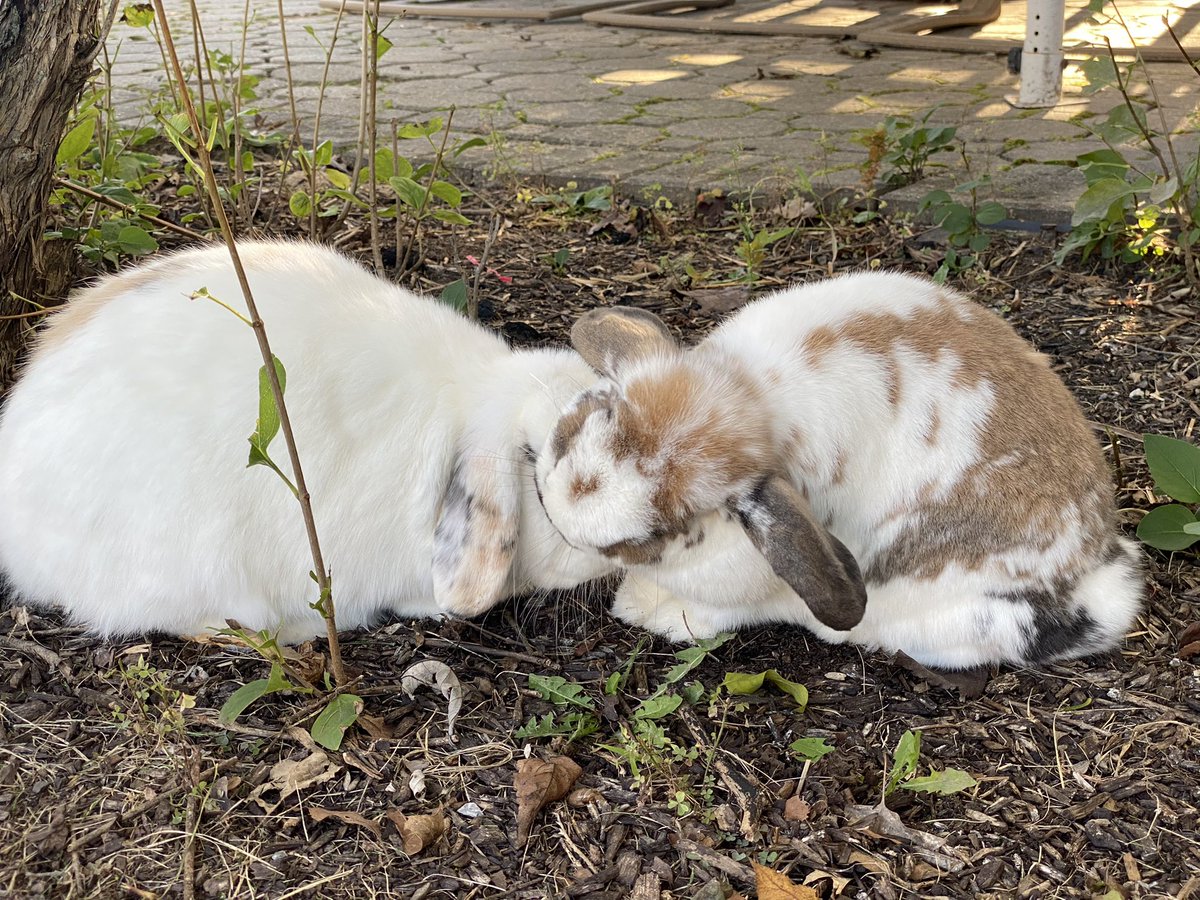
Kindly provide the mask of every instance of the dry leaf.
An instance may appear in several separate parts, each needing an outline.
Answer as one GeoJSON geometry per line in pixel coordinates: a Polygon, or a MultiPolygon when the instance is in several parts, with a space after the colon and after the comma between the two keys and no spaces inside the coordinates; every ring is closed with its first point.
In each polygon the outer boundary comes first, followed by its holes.
{"type": "Polygon", "coordinates": [[[366,828],[372,832],[376,838],[381,838],[382,830],[380,822],[369,819],[357,812],[345,810],[337,810],[318,807],[310,807],[308,811],[312,819],[318,822],[329,818],[333,818],[345,823],[366,828]]]}
{"type": "Polygon", "coordinates": [[[875,807],[852,805],[846,809],[852,828],[898,839],[911,845],[915,854],[946,872],[957,873],[965,867],[966,861],[955,848],[951,847],[947,841],[931,833],[910,828],[903,823],[897,814],[881,803],[875,807]]]}
{"type": "Polygon", "coordinates": [[[949,690],[957,690],[964,699],[975,699],[983,695],[988,683],[991,671],[986,667],[979,667],[963,671],[956,671],[933,669],[927,667],[900,651],[895,654],[893,661],[918,676],[931,685],[949,690]]]}
{"type": "Polygon", "coordinates": [[[451,741],[456,740],[455,723],[463,702],[463,692],[458,678],[446,664],[436,660],[425,660],[409,667],[403,674],[401,680],[402,689],[411,699],[419,687],[426,686],[437,690],[448,700],[447,715],[447,735],[451,741]]]}
{"type": "Polygon", "coordinates": [[[394,727],[386,723],[382,716],[373,716],[365,714],[360,714],[357,720],[357,724],[363,728],[373,739],[387,740],[394,736],[395,731],[394,727]]]}
{"type": "Polygon", "coordinates": [[[851,879],[844,877],[822,870],[812,870],[805,878],[803,883],[808,886],[812,886],[822,881],[828,880],[831,885],[831,889],[826,895],[830,897],[835,897],[841,894],[851,882],[851,879]]]}
{"type": "Polygon", "coordinates": [[[305,758],[300,760],[285,759],[273,766],[270,772],[269,781],[261,785],[251,793],[251,798],[269,813],[274,811],[288,796],[307,787],[329,780],[340,770],[341,766],[331,761],[323,751],[315,751],[305,758]],[[272,790],[279,792],[274,804],[263,799],[263,795],[272,790]]]}
{"type": "Polygon", "coordinates": [[[811,809],[810,804],[798,795],[794,795],[785,802],[783,816],[786,821],[799,822],[807,821],[811,813],[811,809]]]}
{"type": "Polygon", "coordinates": [[[750,299],[750,292],[747,286],[739,285],[730,287],[697,289],[683,292],[684,297],[698,305],[700,312],[707,316],[714,317],[724,316],[745,305],[750,299]]]}
{"type": "Polygon", "coordinates": [[[755,862],[753,866],[759,900],[819,900],[818,895],[810,888],[795,883],[785,875],[755,862]]]}
{"type": "Polygon", "coordinates": [[[573,760],[564,756],[557,756],[546,760],[520,759],[514,783],[518,804],[516,841],[518,846],[524,846],[528,839],[534,818],[544,805],[564,797],[583,771],[573,760]]]}
{"type": "Polygon", "coordinates": [[[389,810],[385,815],[395,825],[401,837],[404,851],[411,856],[419,853],[439,840],[448,830],[448,822],[440,810],[433,814],[407,816],[398,810],[389,810]]]}

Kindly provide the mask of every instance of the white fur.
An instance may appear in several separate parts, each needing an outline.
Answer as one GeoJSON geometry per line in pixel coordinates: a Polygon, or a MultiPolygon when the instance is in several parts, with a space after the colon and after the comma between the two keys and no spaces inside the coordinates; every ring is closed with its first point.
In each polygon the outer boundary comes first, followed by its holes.
{"type": "MultiPolygon", "coordinates": [[[[836,326],[863,313],[907,315],[934,307],[965,317],[968,301],[919,278],[887,272],[857,274],[785,290],[748,305],[687,354],[683,364],[698,373],[736,364],[764,387],[775,442],[796,425],[806,438],[783,462],[792,481],[803,488],[814,519],[846,545],[865,572],[906,528],[918,523],[921,504],[945,498],[980,456],[981,428],[993,413],[995,394],[986,379],[969,388],[953,381],[960,364],[952,346],[930,355],[898,342],[890,355],[901,384],[898,404],[889,398],[889,369],[883,358],[843,341],[813,358],[803,351],[805,338],[819,327],[836,326]],[[934,417],[941,423],[930,441],[934,417]]],[[[1026,663],[1034,620],[1047,612],[1026,600],[1003,599],[1080,569],[1083,521],[1079,508],[1065,501],[1053,534],[1031,522],[1027,543],[1012,552],[999,552],[974,569],[949,564],[933,578],[900,577],[869,585],[863,621],[847,633],[828,629],[775,573],[735,519],[720,511],[731,493],[721,496],[705,489],[689,534],[670,540],[658,564],[629,567],[613,608],[618,617],[682,642],[748,624],[782,620],[804,625],[826,640],[906,653],[927,665],[958,669],[996,662],[1026,663]]],[[[573,543],[602,532],[607,540],[645,540],[645,499],[655,487],[655,471],[614,474],[595,433],[584,430],[561,461],[545,450],[536,469],[551,520],[573,543]],[[603,488],[575,503],[564,491],[573,477],[591,472],[603,473],[603,488]]],[[[1068,658],[1115,646],[1134,621],[1144,592],[1136,548],[1121,539],[1122,554],[1079,578],[1061,610],[1086,613],[1096,625],[1088,638],[1045,658],[1068,658]]],[[[634,359],[621,368],[614,390],[677,362],[664,355],[634,359]]],[[[1013,465],[1015,457],[996,460],[994,465],[1013,465]]]]}
{"type": "MultiPolygon", "coordinates": [[[[234,618],[251,628],[277,629],[288,642],[323,633],[323,623],[308,604],[315,599],[308,545],[297,502],[274,472],[245,464],[257,415],[260,355],[251,329],[212,301],[188,297],[201,287],[237,309],[244,304],[224,247],[168,256],[130,278],[91,289],[116,293],[88,321],[47,341],[13,390],[0,419],[0,565],[21,601],[64,608],[72,619],[103,635],[151,631],[197,633],[234,618]]],[[[412,617],[445,613],[435,600],[432,564],[434,531],[458,449],[467,466],[481,465],[511,487],[521,526],[507,593],[578,584],[611,568],[599,555],[570,548],[557,536],[538,504],[522,445],[540,446],[566,401],[596,378],[575,354],[558,351],[511,352],[500,338],[435,302],[415,297],[327,248],[290,243],[245,243],[240,249],[274,352],[287,369],[286,398],[343,629],[369,624],[384,610],[412,617]]],[[[270,446],[273,459],[291,474],[282,435],[270,446]]]]}

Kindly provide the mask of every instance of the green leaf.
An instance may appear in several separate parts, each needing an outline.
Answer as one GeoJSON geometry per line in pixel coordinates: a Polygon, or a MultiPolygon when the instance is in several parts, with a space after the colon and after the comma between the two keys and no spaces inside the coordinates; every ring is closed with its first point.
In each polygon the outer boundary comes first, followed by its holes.
{"type": "Polygon", "coordinates": [[[542,676],[534,674],[529,676],[528,680],[530,688],[536,691],[545,699],[556,705],[563,705],[572,704],[588,710],[592,709],[594,704],[591,698],[585,694],[583,686],[573,682],[569,682],[561,676],[542,676]]]}
{"type": "Polygon", "coordinates": [[[1157,488],[1174,499],[1184,503],[1200,503],[1200,448],[1182,440],[1155,434],[1143,434],[1143,441],[1147,462],[1157,488]]]}
{"type": "Polygon", "coordinates": [[[284,675],[281,666],[273,662],[269,678],[252,681],[237,689],[223,705],[219,713],[219,720],[222,725],[230,725],[254,702],[269,694],[293,688],[284,675]]]}
{"type": "Polygon", "coordinates": [[[328,749],[335,751],[339,749],[346,730],[355,723],[364,706],[361,698],[352,694],[341,694],[333,699],[318,716],[311,728],[311,735],[315,741],[328,749]]]}
{"type": "Polygon", "coordinates": [[[1183,531],[1188,534],[1193,535],[1200,536],[1200,521],[1196,521],[1194,522],[1183,524],[1183,531]]]}
{"type": "Polygon", "coordinates": [[[432,217],[447,224],[462,225],[469,225],[471,221],[455,210],[437,209],[432,212],[432,217]]]}
{"type": "Polygon", "coordinates": [[[1173,176],[1164,180],[1158,181],[1149,189],[1149,199],[1152,204],[1162,204],[1168,201],[1176,194],[1179,189],[1179,184],[1177,178],[1173,176]]]}
{"type": "Polygon", "coordinates": [[[309,218],[312,207],[312,199],[306,191],[300,190],[293,192],[289,199],[289,208],[293,214],[299,218],[309,218]]]}
{"type": "Polygon", "coordinates": [[[622,673],[619,671],[612,673],[606,678],[603,689],[605,696],[614,696],[619,688],[622,677],[622,673]]]}
{"type": "Polygon", "coordinates": [[[766,682],[791,696],[801,711],[807,705],[808,693],[804,686],[784,678],[775,670],[771,669],[758,673],[743,673],[733,672],[727,673],[721,687],[731,694],[738,695],[752,694],[760,690],[766,682]]]}
{"type": "Polygon", "coordinates": [[[635,718],[646,719],[658,719],[673,713],[683,703],[683,697],[676,695],[660,695],[647,698],[634,711],[635,718]]]}
{"type": "Polygon", "coordinates": [[[351,175],[332,167],[326,167],[324,171],[327,179],[335,187],[342,190],[349,190],[351,183],[351,175]]]}
{"type": "Polygon", "coordinates": [[[827,744],[823,738],[806,737],[798,739],[789,745],[789,749],[796,753],[805,760],[816,761],[833,752],[835,748],[827,744]]]}
{"type": "Polygon", "coordinates": [[[457,145],[452,152],[452,156],[456,158],[467,150],[479,147],[487,147],[487,141],[481,137],[475,137],[457,145]]]}
{"type": "Polygon", "coordinates": [[[375,48],[374,50],[376,62],[391,49],[395,45],[389,39],[382,34],[376,34],[375,39],[375,48]]]}
{"type": "Polygon", "coordinates": [[[976,786],[978,782],[969,774],[962,770],[954,768],[948,768],[923,777],[913,778],[900,784],[901,789],[925,793],[935,793],[945,795],[950,795],[976,786]]]}
{"type": "Polygon", "coordinates": [[[416,138],[427,137],[440,131],[443,126],[443,119],[438,116],[424,123],[418,124],[407,124],[401,127],[398,134],[399,138],[404,139],[412,139],[416,138]]]}
{"type": "MultiPolygon", "coordinates": [[[[279,415],[267,370],[265,365],[259,369],[259,414],[254,434],[250,438],[252,444],[264,452],[278,432],[280,425],[279,415]]],[[[286,372],[282,363],[277,357],[272,357],[282,392],[286,390],[286,372]]]]}
{"type": "Polygon", "coordinates": [[[900,739],[893,755],[893,764],[888,779],[885,794],[889,794],[896,788],[898,784],[914,772],[918,764],[920,752],[920,731],[905,731],[900,739]]]}
{"type": "Polygon", "coordinates": [[[137,4],[129,4],[124,7],[122,17],[126,24],[136,28],[147,27],[154,19],[154,11],[152,5],[144,3],[137,4]]]}
{"type": "Polygon", "coordinates": [[[387,148],[381,148],[377,150],[375,157],[375,177],[377,181],[386,182],[396,174],[395,167],[395,159],[391,150],[387,148]]]}
{"type": "Polygon", "coordinates": [[[399,199],[414,210],[421,209],[425,196],[425,189],[413,179],[406,176],[394,176],[387,181],[396,193],[399,199]]]}
{"type": "Polygon", "coordinates": [[[462,193],[456,186],[444,181],[434,181],[429,189],[430,193],[443,201],[452,207],[457,207],[461,204],[462,198],[462,193]]]}
{"type": "Polygon", "coordinates": [[[56,163],[61,166],[73,162],[88,149],[94,136],[96,121],[94,115],[89,115],[79,122],[66,133],[59,146],[56,157],[56,163]]]}
{"type": "Polygon", "coordinates": [[[1002,205],[994,201],[985,201],[978,206],[975,217],[977,222],[982,225],[994,225],[1003,220],[1007,217],[1008,213],[1007,209],[1002,205]]]}
{"type": "Polygon", "coordinates": [[[951,195],[946,190],[935,190],[926,194],[920,199],[918,207],[918,212],[923,212],[931,207],[938,206],[952,201],[951,195]]]}
{"type": "Polygon", "coordinates": [[[1138,538],[1145,543],[1160,550],[1173,551],[1187,549],[1200,538],[1195,532],[1186,529],[1197,522],[1192,512],[1182,505],[1171,504],[1152,509],[1139,523],[1136,533],[1138,538]]]}
{"type": "Polygon", "coordinates": [[[315,168],[323,168],[327,166],[331,163],[333,155],[333,146],[331,140],[324,140],[315,149],[313,156],[313,164],[315,168]]]}
{"type": "Polygon", "coordinates": [[[1121,178],[1108,177],[1100,179],[1089,185],[1077,202],[1071,221],[1073,227],[1077,226],[1089,221],[1107,219],[1112,207],[1134,193],[1132,186],[1121,178]]]}
{"type": "Polygon", "coordinates": [[[135,225],[128,225],[121,228],[118,234],[117,240],[123,252],[134,255],[142,255],[154,252],[158,249],[158,244],[154,237],[143,228],[135,225]]]}
{"type": "Polygon", "coordinates": [[[466,282],[460,278],[444,287],[439,295],[439,300],[461,313],[465,313],[467,309],[468,292],[466,282]]]}

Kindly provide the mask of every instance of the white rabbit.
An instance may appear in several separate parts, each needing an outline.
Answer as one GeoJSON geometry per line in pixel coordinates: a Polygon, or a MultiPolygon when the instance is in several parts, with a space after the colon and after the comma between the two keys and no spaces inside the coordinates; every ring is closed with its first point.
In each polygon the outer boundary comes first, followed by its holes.
{"type": "MultiPolygon", "coordinates": [[[[258,406],[259,351],[250,328],[209,299],[188,297],[201,288],[234,308],[244,305],[226,248],[214,247],[167,256],[87,288],[51,317],[0,417],[0,567],[20,601],[57,607],[102,636],[151,631],[194,634],[236,618],[244,627],[275,629],[289,643],[323,633],[323,620],[308,606],[315,598],[308,544],[297,504],[289,489],[266,467],[245,468],[258,406]]],[[[499,337],[437,302],[415,297],[326,247],[293,243],[247,242],[239,248],[275,354],[287,369],[286,395],[342,629],[366,625],[386,610],[405,616],[478,613],[526,589],[570,587],[613,570],[603,556],[566,545],[550,526],[533,492],[532,459],[568,399],[597,378],[576,354],[563,350],[512,351],[499,337]]],[[[271,448],[274,459],[291,475],[282,436],[271,448]]]]}
{"type": "Polygon", "coordinates": [[[613,609],[618,616],[681,642],[755,622],[786,621],[806,625],[824,639],[905,653],[928,666],[959,670],[993,663],[1034,664],[1084,655],[1115,646],[1135,619],[1144,593],[1138,551],[1117,533],[1111,480],[1097,442],[1073,398],[1045,360],[997,316],[933,282],[899,273],[861,273],[779,292],[745,307],[693,349],[682,350],[652,314],[626,309],[594,310],[577,322],[571,340],[606,381],[581,394],[559,422],[538,458],[537,479],[545,510],[571,544],[596,547],[629,569],[613,609]]]}

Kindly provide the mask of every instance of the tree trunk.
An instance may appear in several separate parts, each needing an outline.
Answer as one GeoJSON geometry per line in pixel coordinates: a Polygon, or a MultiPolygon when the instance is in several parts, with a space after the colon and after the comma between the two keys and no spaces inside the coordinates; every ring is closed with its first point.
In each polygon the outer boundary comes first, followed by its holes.
{"type": "MultiPolygon", "coordinates": [[[[45,298],[44,285],[47,269],[42,237],[58,147],[69,114],[85,84],[101,40],[100,0],[0,0],[0,316],[11,316],[35,309],[24,300],[56,303],[61,298],[45,298]]],[[[25,319],[0,319],[0,396],[8,388],[31,329],[25,319]]]]}

